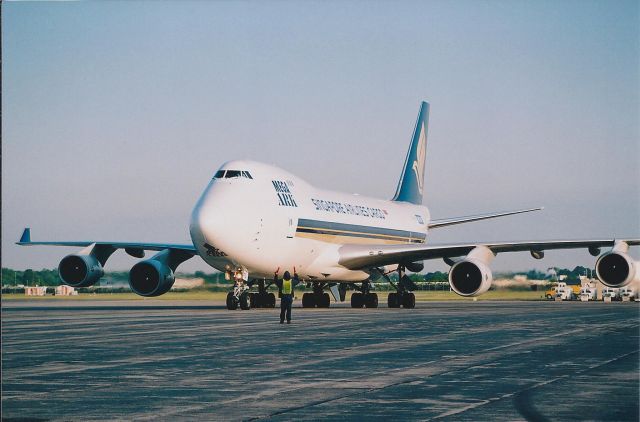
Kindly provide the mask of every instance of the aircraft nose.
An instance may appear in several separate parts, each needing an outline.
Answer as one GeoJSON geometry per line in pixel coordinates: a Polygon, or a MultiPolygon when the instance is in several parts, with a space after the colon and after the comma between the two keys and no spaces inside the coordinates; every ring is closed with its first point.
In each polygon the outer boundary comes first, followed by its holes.
{"type": "Polygon", "coordinates": [[[197,246],[201,246],[205,243],[212,245],[216,244],[216,239],[224,238],[225,234],[224,232],[225,226],[224,222],[230,216],[225,216],[226,210],[222,203],[210,200],[211,198],[204,196],[197,204],[192,213],[190,228],[191,236],[193,241],[197,246]]]}

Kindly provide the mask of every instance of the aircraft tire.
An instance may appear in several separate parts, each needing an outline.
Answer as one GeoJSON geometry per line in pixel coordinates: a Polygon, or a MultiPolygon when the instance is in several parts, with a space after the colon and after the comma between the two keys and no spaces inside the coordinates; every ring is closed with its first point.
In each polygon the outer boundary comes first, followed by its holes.
{"type": "Polygon", "coordinates": [[[238,304],[232,292],[229,292],[226,299],[226,305],[228,310],[236,310],[238,306],[238,304]]]}
{"type": "Polygon", "coordinates": [[[256,308],[260,307],[260,296],[257,294],[253,293],[249,293],[249,301],[251,308],[256,308]]]}
{"type": "Polygon", "coordinates": [[[351,307],[354,308],[362,308],[364,304],[364,298],[362,294],[360,293],[353,293],[351,296],[351,307]]]}
{"type": "Polygon", "coordinates": [[[403,296],[403,307],[407,309],[411,309],[415,308],[415,295],[412,293],[408,293],[403,296]]]}
{"type": "Polygon", "coordinates": [[[378,295],[375,293],[369,293],[369,294],[365,296],[365,306],[368,308],[377,308],[378,306],[378,295]]]}
{"type": "Polygon", "coordinates": [[[325,292],[321,296],[322,300],[318,302],[321,303],[321,307],[325,308],[329,308],[330,306],[330,298],[329,294],[325,292]]]}
{"type": "Polygon", "coordinates": [[[276,302],[276,298],[274,293],[270,293],[267,295],[267,299],[265,307],[274,308],[275,308],[276,302]]]}
{"type": "Polygon", "coordinates": [[[314,294],[310,293],[304,293],[302,297],[302,307],[305,308],[311,308],[315,307],[316,303],[314,294]]]}
{"type": "Polygon", "coordinates": [[[389,293],[388,298],[388,307],[391,308],[398,308],[400,307],[399,298],[398,294],[394,292],[393,293],[389,293]]]}
{"type": "Polygon", "coordinates": [[[244,292],[240,297],[239,305],[242,310],[247,310],[251,309],[251,305],[248,293],[244,292]]]}

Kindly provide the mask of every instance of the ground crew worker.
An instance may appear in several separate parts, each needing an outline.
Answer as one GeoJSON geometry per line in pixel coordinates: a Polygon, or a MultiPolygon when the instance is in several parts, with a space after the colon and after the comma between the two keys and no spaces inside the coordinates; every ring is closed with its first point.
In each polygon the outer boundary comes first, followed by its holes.
{"type": "Polygon", "coordinates": [[[294,266],[294,276],[292,280],[289,271],[284,272],[282,281],[278,279],[278,274],[279,268],[274,275],[274,282],[279,287],[281,299],[280,324],[284,323],[285,315],[288,324],[291,324],[291,313],[293,298],[294,297],[293,293],[294,287],[300,282],[294,266]]]}

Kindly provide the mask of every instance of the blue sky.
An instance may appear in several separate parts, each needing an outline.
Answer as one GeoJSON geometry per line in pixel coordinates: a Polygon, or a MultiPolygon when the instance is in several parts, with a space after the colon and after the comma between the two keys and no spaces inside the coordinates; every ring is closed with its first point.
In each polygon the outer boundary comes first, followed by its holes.
{"type": "MultiPolygon", "coordinates": [[[[319,186],[387,198],[393,195],[420,102],[431,102],[425,201],[435,218],[545,205],[545,212],[433,231],[433,242],[640,236],[640,11],[636,1],[586,1],[254,2],[166,2],[3,3],[2,265],[15,268],[53,268],[69,250],[62,248],[20,248],[13,245],[24,226],[32,227],[34,239],[76,240],[81,239],[187,242],[190,209],[216,169],[228,159],[248,158],[283,166],[319,186]]],[[[526,254],[502,254],[495,260],[496,269],[592,265],[594,260],[585,252],[549,252],[543,261],[534,261],[526,254]]],[[[108,268],[124,270],[136,262],[119,251],[109,262],[108,268]]],[[[187,270],[209,268],[195,258],[180,268],[187,270]]],[[[445,269],[444,264],[433,262],[426,269],[445,269]]]]}

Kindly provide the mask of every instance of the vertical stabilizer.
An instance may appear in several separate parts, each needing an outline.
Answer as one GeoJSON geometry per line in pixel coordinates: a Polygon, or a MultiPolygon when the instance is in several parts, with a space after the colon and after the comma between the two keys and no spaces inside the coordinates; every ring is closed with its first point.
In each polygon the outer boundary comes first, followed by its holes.
{"type": "Polygon", "coordinates": [[[420,110],[401,176],[397,188],[393,201],[403,201],[421,205],[423,201],[424,178],[429,112],[429,103],[422,102],[420,110]]]}

